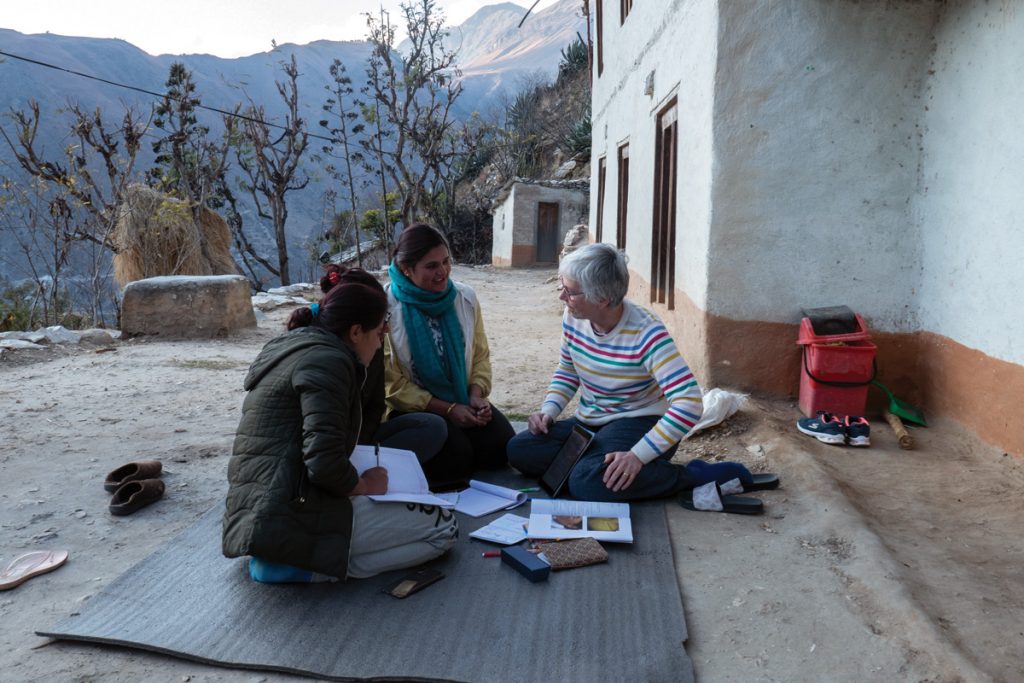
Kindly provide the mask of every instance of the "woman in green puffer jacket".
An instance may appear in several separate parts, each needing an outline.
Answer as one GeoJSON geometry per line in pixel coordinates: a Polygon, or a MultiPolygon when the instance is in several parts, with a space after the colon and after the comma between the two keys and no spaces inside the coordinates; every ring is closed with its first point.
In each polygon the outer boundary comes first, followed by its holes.
{"type": "Polygon", "coordinates": [[[380,284],[370,275],[353,269],[323,297],[314,315],[297,316],[300,326],[270,341],[254,361],[245,380],[246,397],[228,471],[230,485],[223,527],[223,552],[227,557],[252,556],[249,569],[254,579],[269,582],[331,580],[372,576],[384,571],[416,565],[445,553],[455,542],[458,529],[452,512],[431,506],[372,502],[365,496],[387,491],[387,472],[382,468],[370,468],[360,476],[349,461],[361,430],[363,390],[368,366],[379,350],[386,330],[387,299],[380,284]]]}

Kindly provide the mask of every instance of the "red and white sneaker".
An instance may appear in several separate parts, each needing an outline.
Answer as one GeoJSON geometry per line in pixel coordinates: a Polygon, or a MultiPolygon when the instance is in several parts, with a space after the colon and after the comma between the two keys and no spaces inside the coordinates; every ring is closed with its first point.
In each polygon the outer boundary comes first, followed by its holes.
{"type": "Polygon", "coordinates": [[[865,447],[870,446],[870,427],[869,423],[865,418],[858,416],[847,416],[845,420],[844,430],[848,445],[858,447],[865,447]]]}
{"type": "Polygon", "coordinates": [[[798,420],[797,427],[800,432],[814,437],[824,443],[836,445],[844,445],[846,438],[842,419],[830,413],[819,410],[816,416],[798,420]]]}

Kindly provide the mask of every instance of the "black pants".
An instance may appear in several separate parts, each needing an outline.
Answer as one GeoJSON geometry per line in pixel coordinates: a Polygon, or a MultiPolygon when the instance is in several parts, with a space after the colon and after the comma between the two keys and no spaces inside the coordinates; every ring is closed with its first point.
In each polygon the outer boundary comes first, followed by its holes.
{"type": "Polygon", "coordinates": [[[508,419],[492,404],[491,410],[492,418],[485,426],[463,429],[447,418],[448,436],[440,451],[433,457],[423,464],[425,474],[431,485],[453,483],[467,479],[474,471],[501,468],[507,465],[506,446],[513,436],[514,431],[508,419]]]}

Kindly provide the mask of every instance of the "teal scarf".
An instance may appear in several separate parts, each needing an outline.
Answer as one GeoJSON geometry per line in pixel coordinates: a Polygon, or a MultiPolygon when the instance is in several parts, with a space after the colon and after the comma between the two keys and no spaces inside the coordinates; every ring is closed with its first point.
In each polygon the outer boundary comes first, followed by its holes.
{"type": "Polygon", "coordinates": [[[391,289],[396,299],[402,303],[403,320],[417,378],[426,390],[435,396],[446,401],[464,404],[469,404],[467,374],[465,360],[465,338],[454,307],[457,290],[450,279],[444,293],[429,292],[415,285],[392,263],[389,269],[391,289]],[[445,362],[439,357],[427,316],[438,320],[443,335],[445,362]]]}

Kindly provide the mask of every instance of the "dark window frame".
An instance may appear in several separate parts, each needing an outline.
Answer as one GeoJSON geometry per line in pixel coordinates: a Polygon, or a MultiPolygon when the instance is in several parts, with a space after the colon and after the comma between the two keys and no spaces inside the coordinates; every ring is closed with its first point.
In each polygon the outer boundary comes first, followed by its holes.
{"type": "Polygon", "coordinates": [[[620,24],[624,23],[631,10],[633,6],[633,0],[620,0],[620,24]]]}
{"type": "Polygon", "coordinates": [[[678,115],[677,98],[673,97],[658,113],[655,134],[654,205],[653,214],[651,264],[651,303],[665,303],[668,309],[674,309],[676,226],[677,199],[676,195],[678,140],[678,115]]]}
{"type": "Polygon", "coordinates": [[[597,53],[597,73],[599,77],[603,72],[603,0],[596,0],[596,27],[595,31],[596,35],[597,53]]]}
{"type": "Polygon", "coordinates": [[[598,182],[596,215],[595,228],[595,242],[603,242],[604,209],[604,205],[606,192],[606,176],[607,170],[606,157],[603,156],[598,159],[598,182]]]}
{"type": "Polygon", "coordinates": [[[617,205],[616,228],[616,246],[620,249],[625,249],[627,238],[628,199],[629,185],[629,142],[618,146],[617,157],[617,205]]]}

